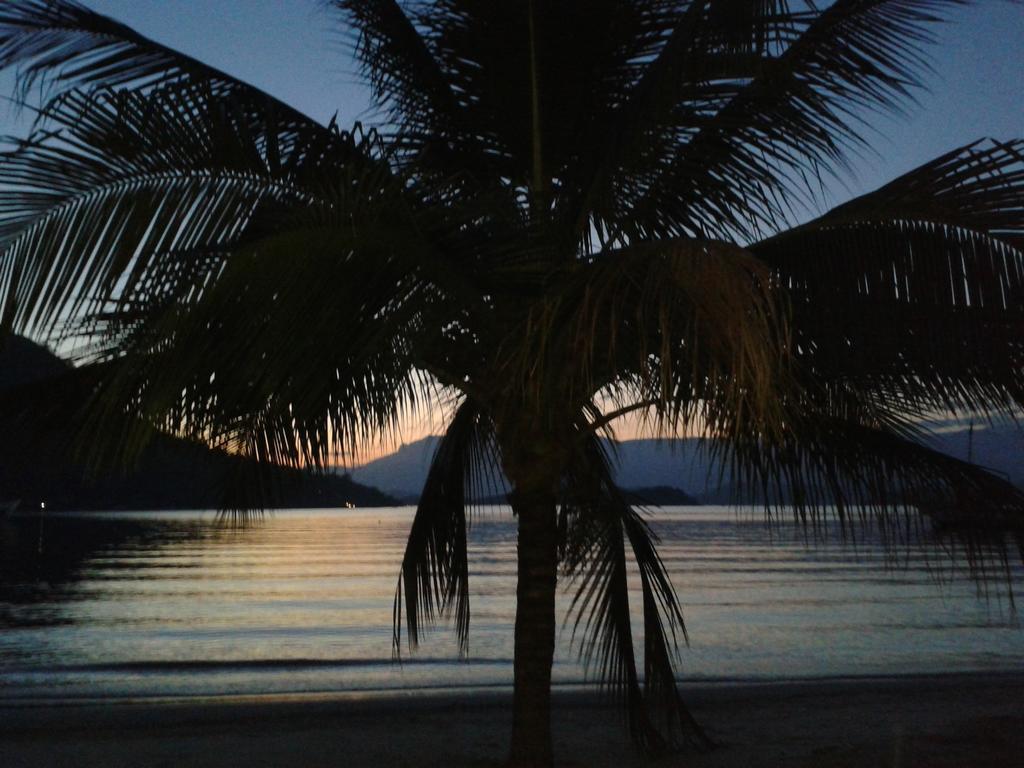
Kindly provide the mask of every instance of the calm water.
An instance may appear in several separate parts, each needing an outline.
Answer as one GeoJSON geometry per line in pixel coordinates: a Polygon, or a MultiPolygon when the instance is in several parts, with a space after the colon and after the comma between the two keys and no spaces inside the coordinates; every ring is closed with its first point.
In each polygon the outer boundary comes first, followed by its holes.
{"type": "MultiPolygon", "coordinates": [[[[87,515],[47,519],[41,532],[38,520],[0,520],[0,699],[38,699],[79,697],[291,693],[510,684],[511,674],[515,550],[513,521],[506,509],[480,513],[471,530],[472,629],[469,659],[459,660],[452,635],[443,624],[399,667],[391,659],[392,598],[412,509],[279,512],[255,529],[223,530],[210,514],[182,513],[87,515]]],[[[761,522],[718,507],[658,509],[651,522],[664,539],[661,550],[684,604],[691,643],[680,655],[685,679],[752,679],[1024,669],[1024,628],[1003,597],[983,597],[965,575],[940,579],[935,556],[915,547],[901,553],[900,565],[886,569],[884,552],[869,543],[855,549],[836,540],[809,548],[788,528],[769,533],[761,522]]],[[[584,680],[565,631],[560,640],[554,675],[561,684],[584,680]]],[[[1024,595],[1024,572],[1014,570],[1015,588],[1024,595]]]]}

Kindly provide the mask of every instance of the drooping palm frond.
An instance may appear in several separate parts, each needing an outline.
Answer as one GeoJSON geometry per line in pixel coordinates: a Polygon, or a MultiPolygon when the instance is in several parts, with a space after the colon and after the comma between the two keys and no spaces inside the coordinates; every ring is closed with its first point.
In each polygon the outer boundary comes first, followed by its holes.
{"type": "Polygon", "coordinates": [[[787,428],[778,443],[760,439],[720,446],[757,499],[791,501],[812,523],[833,509],[845,525],[847,515],[894,535],[913,518],[913,511],[941,510],[984,535],[963,536],[973,565],[991,554],[1004,558],[1007,532],[1019,532],[1024,513],[1020,491],[992,473],[931,451],[921,423],[938,411],[1014,414],[1024,399],[1024,255],[1018,246],[1024,226],[1024,168],[1020,142],[980,142],[956,150],[812,221],[751,246],[749,250],[773,270],[791,299],[793,372],[800,385],[784,404],[787,428]]]}
{"type": "Polygon", "coordinates": [[[846,390],[879,408],[925,410],[1010,411],[1024,404],[1024,249],[1024,142],[980,142],[963,147],[909,173],[878,190],[840,206],[818,219],[754,245],[750,250],[776,270],[792,299],[795,350],[802,366],[816,384],[846,390]]]}
{"type": "Polygon", "coordinates": [[[462,308],[469,306],[464,279],[431,244],[433,229],[446,229],[449,213],[424,223],[408,185],[395,178],[375,134],[316,127],[309,130],[278,121],[266,104],[215,94],[205,85],[183,84],[144,92],[70,93],[55,101],[46,114],[59,131],[42,133],[7,155],[0,171],[8,186],[0,196],[5,247],[0,253],[0,299],[11,324],[86,336],[88,358],[109,362],[95,403],[93,427],[117,422],[114,410],[127,406],[139,415],[137,440],[109,432],[115,440],[136,445],[152,424],[264,460],[299,465],[324,465],[336,446],[350,452],[357,443],[388,433],[422,391],[413,361],[435,346],[445,321],[422,319],[435,310],[451,322],[445,291],[458,295],[462,308]],[[432,343],[410,348],[429,334],[432,343]]]}
{"type": "Polygon", "coordinates": [[[719,454],[728,461],[732,476],[751,496],[762,499],[769,512],[788,506],[805,526],[817,529],[834,515],[844,536],[870,535],[878,538],[894,556],[908,544],[934,533],[949,538],[958,550],[963,551],[972,576],[984,578],[992,572],[991,564],[1002,564],[995,572],[1004,572],[1013,545],[1024,554],[1024,492],[994,472],[936,451],[912,436],[918,431],[910,423],[904,435],[892,427],[872,426],[816,414],[794,424],[791,435],[781,443],[723,447],[719,454]]]}
{"type": "Polygon", "coordinates": [[[343,453],[389,432],[431,385],[414,367],[433,357],[432,371],[445,372],[436,355],[455,316],[447,293],[456,296],[463,313],[480,298],[448,260],[458,249],[450,238],[452,211],[424,217],[416,212],[419,189],[395,177],[375,133],[283,122],[269,103],[215,92],[206,84],[178,83],[141,92],[67,93],[50,103],[38,133],[4,158],[0,174],[8,183],[0,201],[5,248],[0,253],[0,295],[9,324],[42,332],[54,329],[88,339],[86,358],[109,362],[93,403],[93,442],[105,434],[121,445],[142,445],[152,425],[222,446],[264,462],[322,466],[340,448],[343,453]],[[138,415],[128,434],[101,426],[120,423],[116,411],[127,406],[138,415]]]}
{"type": "MultiPolygon", "coordinates": [[[[573,618],[573,640],[579,643],[580,654],[589,669],[596,668],[597,677],[626,709],[631,735],[641,746],[653,752],[660,752],[666,744],[651,722],[644,702],[632,636],[625,543],[620,519],[598,501],[587,504],[577,498],[564,504],[561,511],[567,536],[563,556],[563,569],[571,583],[578,582],[569,613],[573,618]],[[594,515],[597,508],[604,510],[605,515],[594,515]],[[582,632],[584,640],[577,640],[577,634],[582,632]]],[[[593,489],[588,489],[588,495],[595,495],[593,489]]]]}
{"type": "Polygon", "coordinates": [[[461,652],[467,652],[470,616],[467,534],[472,495],[484,487],[484,479],[498,476],[498,450],[490,421],[475,402],[466,399],[457,409],[435,451],[417,509],[403,559],[394,605],[393,626],[393,646],[395,654],[400,654],[402,626],[406,625],[409,647],[415,649],[426,626],[442,615],[453,614],[461,652]]]}
{"type": "Polygon", "coordinates": [[[588,403],[595,392],[609,387],[631,402],[650,403],[661,426],[671,434],[701,421],[702,429],[722,435],[737,431],[759,432],[775,428],[778,400],[790,384],[785,361],[788,342],[787,307],[764,267],[750,253],[723,242],[675,240],[611,250],[569,272],[561,289],[531,317],[538,339],[529,338],[526,350],[510,356],[511,366],[520,358],[532,381],[544,382],[543,366],[558,372],[553,385],[579,402],[588,403]],[[565,359],[575,361],[565,370],[565,359]]]}
{"type": "Polygon", "coordinates": [[[681,737],[704,748],[712,744],[685,708],[677,690],[674,667],[675,649],[686,633],[681,606],[655,547],[657,537],[636,510],[631,507],[614,483],[608,456],[599,440],[588,430],[583,433],[566,476],[566,495],[561,512],[565,534],[562,556],[563,568],[575,590],[568,618],[573,622],[573,638],[581,631],[584,638],[577,647],[589,667],[596,666],[598,678],[625,706],[633,739],[647,751],[657,753],[681,737]],[[642,600],[644,665],[642,689],[638,673],[630,618],[627,545],[638,567],[642,600]]]}
{"type": "Polygon", "coordinates": [[[343,219],[307,227],[294,226],[237,244],[216,276],[192,296],[154,304],[126,302],[127,311],[106,317],[108,352],[115,369],[97,395],[99,405],[132,402],[151,420],[170,430],[225,445],[231,450],[275,463],[323,466],[337,453],[354,454],[360,445],[388,436],[412,408],[430,401],[431,382],[415,370],[420,347],[431,346],[447,306],[415,261],[416,249],[393,228],[394,218],[376,222],[364,208],[357,227],[343,219]],[[222,313],[226,304],[237,311],[222,313]]]}

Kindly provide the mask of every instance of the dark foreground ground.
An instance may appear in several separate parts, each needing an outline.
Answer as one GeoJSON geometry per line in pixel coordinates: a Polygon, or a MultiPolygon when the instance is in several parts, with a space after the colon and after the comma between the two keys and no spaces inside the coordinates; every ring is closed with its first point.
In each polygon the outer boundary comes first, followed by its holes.
{"type": "MultiPolygon", "coordinates": [[[[11,768],[118,766],[272,766],[276,768],[330,766],[500,766],[506,753],[510,720],[508,693],[455,693],[319,698],[222,700],[44,705],[4,703],[0,686],[0,767],[11,768]]],[[[564,766],[689,766],[693,768],[755,768],[759,766],[806,768],[898,767],[945,768],[1024,766],[1024,677],[1023,673],[787,683],[687,686],[684,691],[696,716],[723,745],[710,753],[685,752],[647,763],[632,750],[617,714],[586,693],[562,691],[557,694],[554,722],[558,763],[564,766]]]]}

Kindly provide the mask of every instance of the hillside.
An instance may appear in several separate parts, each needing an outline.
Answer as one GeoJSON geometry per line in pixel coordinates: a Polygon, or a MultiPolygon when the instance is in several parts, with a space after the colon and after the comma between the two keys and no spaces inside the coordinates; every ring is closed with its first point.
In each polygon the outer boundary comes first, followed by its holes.
{"type": "MultiPolygon", "coordinates": [[[[696,441],[673,441],[638,440],[621,442],[612,453],[617,463],[616,476],[620,486],[636,497],[657,504],[683,504],[698,502],[697,495],[692,489],[705,489],[708,464],[698,456],[696,441]]],[[[404,445],[396,452],[351,470],[351,477],[358,482],[374,485],[406,502],[412,502],[419,498],[439,437],[429,436],[420,440],[404,445]]]]}
{"type": "Polygon", "coordinates": [[[69,365],[44,347],[20,336],[9,335],[0,339],[0,393],[38,381],[49,379],[61,375],[70,369],[69,365]]]}
{"type": "Polygon", "coordinates": [[[75,388],[62,385],[73,370],[46,349],[20,337],[9,337],[0,352],[0,501],[18,499],[31,508],[45,500],[48,509],[111,510],[138,509],[205,509],[236,505],[248,500],[241,495],[260,483],[273,507],[343,507],[347,502],[360,506],[394,505],[394,498],[340,475],[316,476],[293,469],[279,468],[258,472],[253,462],[185,440],[158,434],[130,468],[95,470],[87,466],[88,441],[75,426],[76,400],[82,401],[75,388]]]}
{"type": "Polygon", "coordinates": [[[412,443],[402,445],[396,452],[367,463],[351,470],[351,476],[356,482],[376,487],[406,503],[418,499],[427,476],[431,459],[436,449],[439,439],[435,436],[428,436],[412,443]]]}
{"type": "MultiPolygon", "coordinates": [[[[612,452],[616,462],[616,479],[620,486],[640,495],[642,490],[668,487],[693,497],[701,503],[726,504],[733,500],[733,488],[719,477],[720,467],[701,450],[698,439],[663,440],[641,439],[619,442],[612,452]]],[[[426,478],[431,457],[440,438],[432,436],[403,446],[395,453],[352,470],[351,475],[356,481],[375,485],[403,500],[416,500],[426,478]]],[[[1005,475],[1017,485],[1024,486],[1024,431],[1014,424],[975,425],[971,453],[974,462],[1005,475]]],[[[928,443],[931,447],[960,459],[967,459],[969,425],[957,422],[936,422],[928,443]]]]}

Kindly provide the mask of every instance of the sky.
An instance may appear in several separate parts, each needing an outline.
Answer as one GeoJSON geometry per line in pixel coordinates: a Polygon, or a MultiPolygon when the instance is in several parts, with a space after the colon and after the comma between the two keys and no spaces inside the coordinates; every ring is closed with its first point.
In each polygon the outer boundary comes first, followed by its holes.
{"type": "MultiPolygon", "coordinates": [[[[86,5],[130,25],[141,33],[242,78],[324,122],[336,114],[342,127],[357,121],[375,122],[370,92],[361,82],[350,54],[351,36],[340,13],[317,0],[87,0],[86,5]]],[[[937,28],[937,44],[931,48],[933,70],[916,102],[901,116],[872,115],[869,120],[872,150],[853,162],[855,173],[829,186],[830,205],[868,190],[945,152],[985,136],[1000,139],[1024,137],[1024,5],[1002,0],[980,0],[976,6],[953,11],[949,22],[937,28]]],[[[410,424],[399,439],[411,440],[438,427],[437,423],[410,424]]],[[[18,132],[9,119],[3,133],[18,132]]],[[[619,433],[629,437],[629,426],[619,433]]]]}
{"type": "MultiPolygon", "coordinates": [[[[94,10],[115,17],[148,36],[198,58],[254,84],[324,122],[336,113],[342,126],[361,120],[371,123],[374,115],[369,91],[361,84],[349,51],[351,36],[340,13],[317,0],[84,0],[94,10]]],[[[845,180],[850,192],[866,191],[951,149],[986,136],[1003,139],[1024,136],[1024,5],[1006,0],[979,0],[976,6],[952,11],[950,22],[937,28],[938,43],[931,49],[934,72],[906,117],[877,116],[872,120],[874,152],[854,163],[858,176],[845,180]]],[[[834,199],[839,202],[849,193],[837,184],[834,199]]]]}

